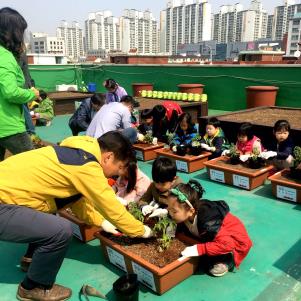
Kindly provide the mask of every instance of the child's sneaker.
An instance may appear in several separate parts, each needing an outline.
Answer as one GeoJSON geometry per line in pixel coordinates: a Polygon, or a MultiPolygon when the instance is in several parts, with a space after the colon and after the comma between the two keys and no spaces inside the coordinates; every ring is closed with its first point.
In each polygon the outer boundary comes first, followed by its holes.
{"type": "Polygon", "coordinates": [[[216,277],[220,277],[225,275],[229,270],[229,268],[227,264],[223,263],[218,263],[214,264],[209,270],[209,273],[214,276],[216,277]]]}
{"type": "Polygon", "coordinates": [[[50,126],[51,125],[51,121],[47,121],[46,124],[46,126],[50,126]]]}

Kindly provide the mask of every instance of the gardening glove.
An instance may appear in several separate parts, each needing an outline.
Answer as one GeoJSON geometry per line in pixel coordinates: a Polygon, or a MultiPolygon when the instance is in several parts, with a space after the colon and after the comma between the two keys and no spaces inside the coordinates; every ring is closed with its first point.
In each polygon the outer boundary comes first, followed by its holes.
{"type": "Polygon", "coordinates": [[[168,211],[167,209],[157,208],[159,209],[155,209],[149,217],[151,218],[152,217],[158,217],[162,218],[168,215],[168,211]]]}
{"type": "Polygon", "coordinates": [[[120,233],[115,226],[108,221],[106,220],[104,220],[101,225],[101,226],[103,230],[103,231],[114,234],[118,234],[120,233]]]}
{"type": "Polygon", "coordinates": [[[267,159],[277,156],[277,152],[271,151],[264,151],[266,152],[262,152],[259,156],[260,157],[267,160],[267,159]]]}
{"type": "Polygon", "coordinates": [[[182,256],[189,257],[199,256],[198,249],[197,250],[197,245],[192,245],[194,246],[187,247],[181,252],[182,256]]]}
{"type": "Polygon", "coordinates": [[[148,205],[143,206],[141,210],[144,216],[149,214],[153,212],[153,211],[159,207],[159,205],[154,201],[153,201],[148,205]]]}
{"type": "Polygon", "coordinates": [[[35,115],[34,111],[30,111],[30,115],[33,116],[35,115]]]}
{"type": "Polygon", "coordinates": [[[230,152],[229,150],[224,150],[221,155],[224,156],[228,155],[230,152]]]}
{"type": "Polygon", "coordinates": [[[154,145],[158,145],[158,138],[156,137],[154,137],[152,141],[153,146],[154,145]]]}
{"type": "Polygon", "coordinates": [[[127,206],[128,204],[127,200],[124,199],[118,196],[116,197],[117,199],[122,205],[127,206]]]}
{"type": "Polygon", "coordinates": [[[138,133],[137,136],[137,140],[141,142],[144,141],[144,135],[140,133],[138,133]]]}
{"type": "Polygon", "coordinates": [[[210,148],[209,145],[205,144],[206,143],[202,143],[200,144],[203,149],[208,150],[210,148]]]}
{"type": "Polygon", "coordinates": [[[240,159],[242,162],[246,162],[250,157],[250,155],[248,154],[244,155],[240,155],[240,159]]]}
{"type": "Polygon", "coordinates": [[[177,152],[177,146],[175,144],[172,148],[172,150],[173,152],[177,152]]]}
{"type": "Polygon", "coordinates": [[[176,235],[176,233],[177,225],[169,225],[168,227],[167,225],[166,231],[166,235],[169,237],[175,237],[176,235]]]}
{"type": "Polygon", "coordinates": [[[207,150],[211,152],[213,152],[217,149],[214,147],[208,147],[207,150]]]}
{"type": "Polygon", "coordinates": [[[144,226],[145,231],[144,234],[143,233],[142,238],[149,238],[153,236],[153,232],[150,227],[149,227],[145,225],[144,226]]]}

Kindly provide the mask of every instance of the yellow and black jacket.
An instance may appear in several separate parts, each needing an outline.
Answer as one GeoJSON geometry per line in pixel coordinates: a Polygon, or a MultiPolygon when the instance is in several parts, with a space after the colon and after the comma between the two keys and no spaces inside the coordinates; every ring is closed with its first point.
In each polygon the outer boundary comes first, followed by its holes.
{"type": "Polygon", "coordinates": [[[144,232],[143,224],[134,218],[116,198],[115,193],[109,185],[107,179],[104,175],[100,164],[101,156],[101,152],[97,140],[93,138],[84,136],[66,138],[59,146],[50,146],[12,156],[0,163],[0,203],[12,204],[29,207],[44,212],[53,213],[65,205],[68,201],[73,200],[71,207],[76,216],[89,224],[99,226],[104,218],[110,221],[121,231],[130,236],[142,236],[144,232]]]}

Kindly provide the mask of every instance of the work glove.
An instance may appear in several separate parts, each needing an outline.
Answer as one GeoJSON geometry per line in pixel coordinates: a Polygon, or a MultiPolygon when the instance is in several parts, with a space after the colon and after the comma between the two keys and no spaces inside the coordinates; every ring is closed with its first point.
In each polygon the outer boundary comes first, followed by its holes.
{"type": "Polygon", "coordinates": [[[30,115],[33,116],[35,115],[34,111],[30,111],[30,115]]]}
{"type": "Polygon", "coordinates": [[[118,234],[120,233],[115,226],[108,221],[106,220],[104,220],[101,225],[101,226],[103,230],[103,231],[114,234],[118,234]]]}
{"type": "Polygon", "coordinates": [[[192,257],[199,256],[198,250],[197,249],[197,245],[195,245],[187,247],[181,252],[182,256],[188,257],[192,257]]]}
{"type": "Polygon", "coordinates": [[[200,144],[203,149],[208,150],[210,148],[208,144],[202,143],[200,144]]]}
{"type": "Polygon", "coordinates": [[[159,209],[155,209],[149,217],[151,218],[154,217],[158,217],[162,218],[168,215],[168,211],[167,209],[157,208],[159,209]]]}
{"type": "Polygon", "coordinates": [[[143,215],[145,216],[151,213],[160,206],[154,201],[153,200],[150,204],[143,206],[141,210],[143,215]]]}
{"type": "Polygon", "coordinates": [[[154,137],[152,141],[153,146],[154,145],[158,145],[158,138],[156,137],[154,137]]]}
{"type": "Polygon", "coordinates": [[[221,155],[224,156],[228,155],[230,152],[229,150],[224,150],[221,155]]]}
{"type": "Polygon", "coordinates": [[[271,151],[264,151],[266,152],[262,152],[259,156],[260,157],[267,160],[267,159],[277,156],[277,152],[271,151]]]}
{"type": "Polygon", "coordinates": [[[127,200],[124,199],[118,196],[116,197],[117,199],[122,205],[127,206],[128,204],[127,200]]]}
{"type": "Polygon", "coordinates": [[[177,152],[177,146],[175,144],[173,147],[172,145],[172,150],[173,152],[177,152]]]}
{"type": "Polygon", "coordinates": [[[143,235],[142,234],[142,238],[149,238],[153,236],[153,232],[150,227],[149,227],[145,225],[144,224],[144,229],[145,231],[143,235]]]}
{"type": "Polygon", "coordinates": [[[247,155],[240,155],[240,159],[242,162],[246,162],[250,157],[250,154],[245,154],[247,155]]]}
{"type": "Polygon", "coordinates": [[[214,146],[213,147],[209,147],[206,149],[210,152],[214,152],[216,149],[214,146]]]}
{"type": "Polygon", "coordinates": [[[137,140],[141,142],[145,141],[144,140],[144,135],[140,133],[138,133],[137,136],[137,140]]]}

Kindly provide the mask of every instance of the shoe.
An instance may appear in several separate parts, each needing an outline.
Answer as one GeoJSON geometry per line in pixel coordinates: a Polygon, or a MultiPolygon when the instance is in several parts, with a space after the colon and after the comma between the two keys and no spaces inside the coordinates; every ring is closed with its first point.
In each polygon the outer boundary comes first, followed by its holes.
{"type": "Polygon", "coordinates": [[[17,299],[23,301],[61,301],[69,299],[71,297],[72,293],[71,289],[65,287],[60,285],[54,284],[52,288],[50,289],[46,289],[38,287],[35,288],[31,290],[27,290],[22,287],[20,283],[18,288],[17,295],[17,299]]]}
{"type": "Polygon", "coordinates": [[[209,269],[209,273],[214,276],[216,277],[220,277],[225,275],[229,270],[229,268],[227,264],[223,263],[217,263],[213,265],[212,268],[209,269]]]}
{"type": "Polygon", "coordinates": [[[32,258],[23,256],[21,259],[20,263],[20,267],[23,272],[27,272],[32,261],[32,258]]]}

